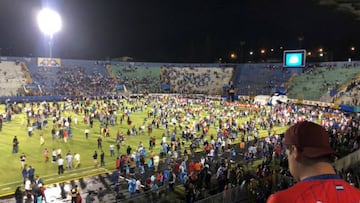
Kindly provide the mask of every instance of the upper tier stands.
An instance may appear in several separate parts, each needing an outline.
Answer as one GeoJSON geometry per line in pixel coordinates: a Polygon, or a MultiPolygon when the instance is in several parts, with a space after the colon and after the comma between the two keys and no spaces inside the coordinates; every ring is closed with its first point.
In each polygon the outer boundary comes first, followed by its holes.
{"type": "Polygon", "coordinates": [[[234,86],[237,90],[237,94],[242,95],[269,95],[274,91],[276,87],[284,87],[287,82],[291,76],[291,74],[288,69],[284,69],[281,64],[238,64],[236,68],[234,80],[234,86]]]}
{"type": "Polygon", "coordinates": [[[149,92],[153,93],[156,92],[160,92],[160,65],[156,64],[146,63],[148,64],[142,63],[116,63],[111,65],[112,72],[116,78],[117,83],[125,85],[128,90],[132,93],[140,93],[149,92]]]}
{"type": "Polygon", "coordinates": [[[165,67],[165,66],[161,68],[162,78],[162,84],[170,84],[171,92],[182,93],[192,93],[199,94],[201,93],[215,95],[215,94],[220,95],[222,92],[222,87],[230,84],[233,74],[233,67],[206,67],[208,66],[200,67],[188,67],[190,66],[183,67],[171,66],[165,67]]]}
{"type": "Polygon", "coordinates": [[[20,63],[13,62],[11,61],[1,61],[0,64],[0,96],[15,96],[18,94],[18,90],[22,88],[23,87],[21,86],[26,84],[26,79],[21,67],[20,63]]]}
{"type": "Polygon", "coordinates": [[[215,95],[224,94],[223,87],[233,85],[236,91],[235,95],[268,95],[274,92],[275,88],[282,87],[287,88],[288,98],[320,101],[325,102],[334,102],[347,105],[359,105],[358,84],[350,89],[345,88],[353,81],[360,79],[355,76],[360,76],[360,69],[356,62],[330,62],[318,64],[310,64],[306,69],[284,69],[281,64],[175,64],[131,62],[80,60],[72,60],[62,59],[59,67],[38,67],[37,58],[2,57],[0,81],[1,85],[1,96],[9,96],[18,94],[18,90],[24,83],[39,85],[43,95],[57,95],[61,96],[72,95],[101,95],[117,93],[122,83],[130,93],[159,93],[163,92],[178,93],[201,93],[215,95]],[[22,71],[20,64],[26,64],[22,71]],[[170,86],[169,90],[161,89],[170,86]],[[8,70],[4,76],[4,69],[8,70]]]}
{"type": "Polygon", "coordinates": [[[288,95],[291,98],[319,101],[329,102],[333,102],[333,98],[330,95],[330,91],[334,90],[338,90],[344,84],[352,80],[355,75],[360,73],[360,68],[356,66],[350,65],[350,66],[346,63],[333,63],[331,64],[326,64],[308,67],[307,69],[304,69],[303,74],[300,74],[293,78],[293,80],[289,83],[288,90],[289,90],[288,95]]]}
{"type": "Polygon", "coordinates": [[[43,95],[103,95],[114,91],[115,83],[109,76],[105,67],[106,64],[91,60],[69,60],[63,59],[60,67],[38,67],[38,66],[35,60],[29,61],[26,63],[35,84],[39,84],[43,91],[43,95]]]}

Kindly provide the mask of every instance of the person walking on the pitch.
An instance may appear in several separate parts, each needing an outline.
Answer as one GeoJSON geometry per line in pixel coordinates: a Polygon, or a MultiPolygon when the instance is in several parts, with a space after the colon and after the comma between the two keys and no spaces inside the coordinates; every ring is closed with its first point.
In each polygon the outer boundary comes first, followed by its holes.
{"type": "Polygon", "coordinates": [[[103,150],[102,149],[100,156],[101,166],[105,166],[105,162],[104,159],[105,155],[103,150]]]}
{"type": "Polygon", "coordinates": [[[64,160],[60,154],[59,157],[57,161],[58,163],[58,175],[60,175],[64,173],[64,167],[63,169],[64,161],[64,160]]]}
{"type": "Polygon", "coordinates": [[[23,152],[22,155],[20,157],[21,169],[24,169],[26,164],[26,156],[23,152]]]}
{"type": "Polygon", "coordinates": [[[98,145],[98,149],[102,149],[102,138],[99,136],[97,140],[97,145],[98,143],[97,147],[98,145]]]}
{"type": "Polygon", "coordinates": [[[13,148],[12,153],[18,153],[18,148],[19,142],[16,135],[15,137],[14,135],[13,142],[13,148]]]}
{"type": "Polygon", "coordinates": [[[96,149],[93,155],[93,161],[95,169],[97,166],[98,168],[98,155],[96,149]]]}
{"type": "Polygon", "coordinates": [[[66,155],[67,167],[68,169],[72,169],[72,164],[73,156],[70,152],[70,150],[66,155]]]}
{"type": "Polygon", "coordinates": [[[80,154],[78,153],[74,153],[74,156],[75,164],[74,168],[78,168],[80,165],[80,154]]]}

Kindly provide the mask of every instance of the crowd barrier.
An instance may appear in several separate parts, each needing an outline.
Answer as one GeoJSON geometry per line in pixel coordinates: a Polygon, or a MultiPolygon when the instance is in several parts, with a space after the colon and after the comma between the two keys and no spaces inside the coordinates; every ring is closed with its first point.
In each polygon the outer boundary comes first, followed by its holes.
{"type": "Polygon", "coordinates": [[[333,164],[334,167],[337,171],[346,170],[353,166],[354,166],[360,163],[360,149],[340,159],[336,160],[333,164]]]}

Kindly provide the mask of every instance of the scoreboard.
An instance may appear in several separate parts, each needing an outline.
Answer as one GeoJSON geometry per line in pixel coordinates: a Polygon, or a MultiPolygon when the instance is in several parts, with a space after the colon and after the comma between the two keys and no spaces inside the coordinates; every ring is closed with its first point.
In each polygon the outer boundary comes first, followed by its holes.
{"type": "Polygon", "coordinates": [[[305,67],[306,55],[306,50],[285,50],[283,56],[283,66],[289,68],[296,68],[305,67]]]}

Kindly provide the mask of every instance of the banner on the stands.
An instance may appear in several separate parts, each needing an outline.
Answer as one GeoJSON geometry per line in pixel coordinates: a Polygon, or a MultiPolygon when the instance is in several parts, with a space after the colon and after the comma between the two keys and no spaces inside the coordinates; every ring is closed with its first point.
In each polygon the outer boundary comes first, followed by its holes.
{"type": "Polygon", "coordinates": [[[38,57],[37,62],[38,67],[60,67],[61,65],[61,59],[59,58],[50,58],[38,57]]]}

